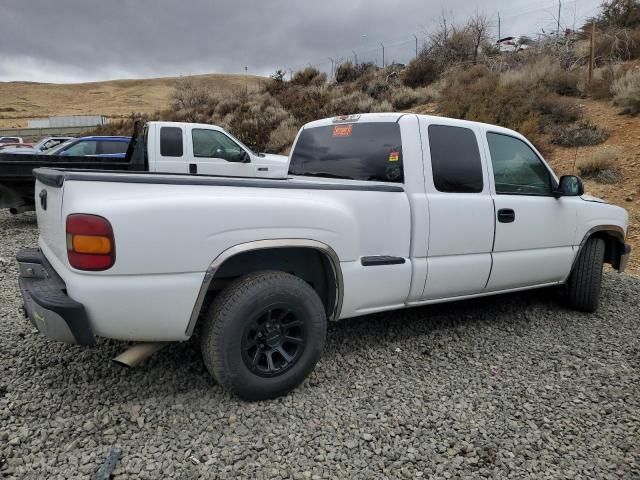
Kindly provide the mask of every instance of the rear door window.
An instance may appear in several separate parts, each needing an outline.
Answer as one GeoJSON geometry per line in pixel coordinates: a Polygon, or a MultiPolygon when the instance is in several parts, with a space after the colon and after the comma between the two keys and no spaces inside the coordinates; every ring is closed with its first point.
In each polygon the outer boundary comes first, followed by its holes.
{"type": "Polygon", "coordinates": [[[182,129],[178,127],[161,127],[160,132],[160,155],[164,157],[183,157],[183,140],[182,129]]]}
{"type": "Polygon", "coordinates": [[[119,154],[126,153],[128,145],[128,143],[124,141],[101,141],[99,145],[99,153],[104,154],[119,154]]]}
{"type": "Polygon", "coordinates": [[[71,146],[64,151],[65,154],[71,156],[82,156],[95,155],[97,147],[97,142],[93,140],[88,140],[86,141],[81,141],[71,146]]]}
{"type": "Polygon", "coordinates": [[[473,131],[467,128],[441,125],[429,125],[428,130],[434,186],[438,191],[452,193],[480,193],[483,189],[483,183],[482,164],[476,137],[473,131]]]}
{"type": "Polygon", "coordinates": [[[369,123],[337,124],[303,129],[292,153],[289,171],[290,175],[315,176],[320,177],[403,183],[403,164],[400,128],[397,123],[381,122],[379,123],[369,123]]]}

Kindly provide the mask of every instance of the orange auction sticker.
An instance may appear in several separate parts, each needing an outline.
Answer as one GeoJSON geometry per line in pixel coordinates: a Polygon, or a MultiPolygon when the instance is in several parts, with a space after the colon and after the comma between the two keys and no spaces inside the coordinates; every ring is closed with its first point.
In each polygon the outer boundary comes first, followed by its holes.
{"type": "Polygon", "coordinates": [[[335,125],[333,129],[333,137],[348,137],[352,135],[352,129],[353,125],[351,124],[347,124],[349,125],[335,125]]]}

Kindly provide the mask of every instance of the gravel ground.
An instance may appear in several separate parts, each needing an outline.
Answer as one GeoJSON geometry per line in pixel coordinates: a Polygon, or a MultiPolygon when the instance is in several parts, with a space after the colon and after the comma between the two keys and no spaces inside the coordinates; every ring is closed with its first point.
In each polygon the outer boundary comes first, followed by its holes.
{"type": "Polygon", "coordinates": [[[21,317],[14,256],[17,247],[35,245],[36,227],[33,215],[13,217],[0,212],[0,478],[91,478],[114,445],[124,450],[114,478],[411,478],[420,477],[443,478],[640,478],[640,281],[630,276],[605,273],[602,306],[597,314],[586,315],[562,309],[547,290],[371,316],[331,325],[327,350],[310,378],[288,397],[266,402],[244,403],[228,395],[210,379],[193,343],[170,345],[137,370],[124,370],[109,361],[124,348],[122,343],[106,341],[91,349],[55,343],[39,337],[21,317]]]}

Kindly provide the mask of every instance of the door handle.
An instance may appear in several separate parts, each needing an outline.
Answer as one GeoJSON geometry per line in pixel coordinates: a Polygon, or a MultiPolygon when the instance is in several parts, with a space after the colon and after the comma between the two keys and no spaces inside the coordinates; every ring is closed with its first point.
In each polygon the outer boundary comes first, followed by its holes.
{"type": "Polygon", "coordinates": [[[192,174],[197,174],[197,164],[190,163],[189,166],[189,173],[192,174]]]}
{"type": "Polygon", "coordinates": [[[502,209],[498,210],[497,215],[498,221],[502,223],[511,223],[515,221],[515,213],[513,209],[507,209],[509,208],[505,209],[502,209]]]}

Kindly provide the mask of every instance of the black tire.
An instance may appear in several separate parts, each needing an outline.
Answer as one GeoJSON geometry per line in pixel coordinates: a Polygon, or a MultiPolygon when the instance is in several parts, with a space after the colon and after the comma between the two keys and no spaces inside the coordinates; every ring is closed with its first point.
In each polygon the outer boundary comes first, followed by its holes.
{"type": "Polygon", "coordinates": [[[599,238],[590,238],[581,250],[572,271],[567,284],[567,303],[574,309],[586,312],[594,312],[598,309],[599,302],[605,247],[605,243],[603,239],[599,238]]]}
{"type": "Polygon", "coordinates": [[[327,325],[325,309],[317,293],[303,280],[290,274],[278,271],[261,271],[239,278],[222,291],[211,304],[205,317],[201,335],[201,349],[205,365],[216,381],[244,400],[262,400],[286,394],[300,384],[310,373],[319,359],[325,344],[327,325]]]}

